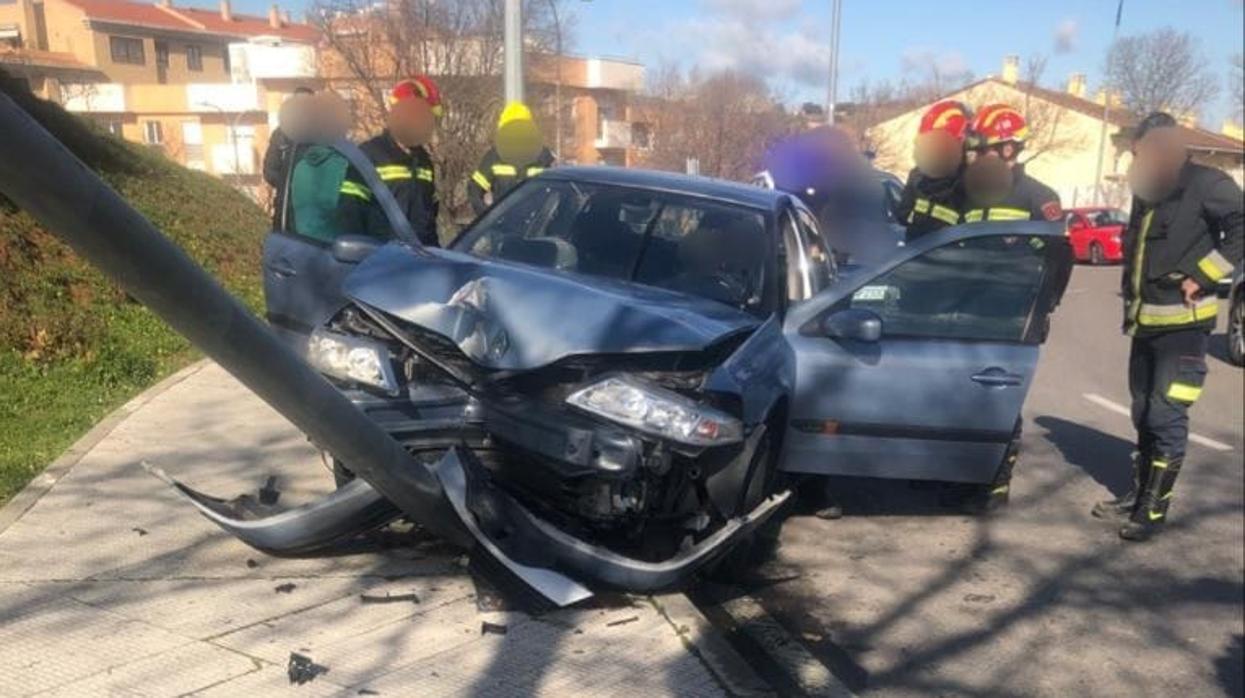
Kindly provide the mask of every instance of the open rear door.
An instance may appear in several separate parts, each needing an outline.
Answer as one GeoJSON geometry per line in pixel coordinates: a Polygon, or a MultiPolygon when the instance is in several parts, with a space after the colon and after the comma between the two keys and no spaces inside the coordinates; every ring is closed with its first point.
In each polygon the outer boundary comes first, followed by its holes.
{"type": "Polygon", "coordinates": [[[1071,255],[1062,232],[1044,223],[1025,223],[963,225],[923,238],[886,263],[843,279],[790,311],[784,329],[797,357],[797,382],[785,444],[784,469],[792,472],[983,483],[991,481],[1013,436],[1049,325],[1049,316],[1067,284],[1071,255]]]}

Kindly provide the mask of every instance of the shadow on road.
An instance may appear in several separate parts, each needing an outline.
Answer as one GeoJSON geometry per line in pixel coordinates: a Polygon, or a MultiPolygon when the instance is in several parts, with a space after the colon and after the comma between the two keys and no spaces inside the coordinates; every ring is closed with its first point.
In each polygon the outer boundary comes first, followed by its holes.
{"type": "Polygon", "coordinates": [[[1131,471],[1130,460],[1134,444],[1123,439],[1090,427],[1053,416],[1039,416],[1034,420],[1036,425],[1046,430],[1044,436],[1059,451],[1065,462],[1081,469],[1098,483],[1106,488],[1114,495],[1122,495],[1128,491],[1131,485],[1131,471]]]}

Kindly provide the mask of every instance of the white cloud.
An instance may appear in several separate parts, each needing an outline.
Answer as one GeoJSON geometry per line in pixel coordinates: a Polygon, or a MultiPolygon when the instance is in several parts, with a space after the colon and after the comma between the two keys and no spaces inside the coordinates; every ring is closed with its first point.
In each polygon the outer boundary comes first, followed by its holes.
{"type": "Polygon", "coordinates": [[[1060,54],[1068,53],[1075,49],[1079,34],[1079,24],[1077,20],[1073,18],[1069,18],[1062,21],[1057,27],[1054,35],[1055,53],[1060,54]]]}
{"type": "Polygon", "coordinates": [[[802,8],[803,0],[703,0],[709,11],[720,13],[727,16],[755,21],[778,21],[788,19],[793,16],[802,8]]]}
{"type": "Polygon", "coordinates": [[[677,30],[689,37],[695,37],[695,44],[701,48],[694,61],[707,70],[741,70],[770,80],[789,81],[803,85],[819,85],[826,82],[829,68],[829,47],[826,41],[807,32],[763,26],[737,17],[690,20],[677,30]]]}
{"type": "Polygon", "coordinates": [[[969,70],[968,63],[963,54],[956,50],[937,50],[926,47],[910,47],[901,54],[901,65],[904,72],[926,74],[932,70],[936,70],[940,75],[954,75],[963,73],[969,70]]]}

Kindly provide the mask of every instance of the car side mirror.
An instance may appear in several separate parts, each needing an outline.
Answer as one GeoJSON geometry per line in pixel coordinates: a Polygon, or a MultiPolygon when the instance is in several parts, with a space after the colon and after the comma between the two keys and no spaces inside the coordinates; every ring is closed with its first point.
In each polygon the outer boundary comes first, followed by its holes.
{"type": "Polygon", "coordinates": [[[362,261],[382,245],[383,241],[373,237],[353,235],[344,235],[335,239],[332,250],[333,256],[337,261],[347,264],[356,264],[362,261]]]}
{"type": "Polygon", "coordinates": [[[822,329],[825,336],[832,338],[853,340],[862,342],[873,343],[880,341],[882,334],[882,318],[872,311],[858,308],[852,308],[835,312],[825,317],[822,323],[822,329]]]}

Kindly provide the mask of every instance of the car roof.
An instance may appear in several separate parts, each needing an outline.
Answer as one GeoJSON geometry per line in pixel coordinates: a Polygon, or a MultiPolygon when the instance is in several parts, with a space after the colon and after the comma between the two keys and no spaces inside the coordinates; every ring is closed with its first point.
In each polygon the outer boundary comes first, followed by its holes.
{"type": "Polygon", "coordinates": [[[790,198],[786,193],[750,185],[713,178],[650,170],[602,166],[560,166],[545,171],[539,177],[597,184],[657,190],[711,199],[716,201],[772,211],[778,210],[784,202],[790,198]]]}

